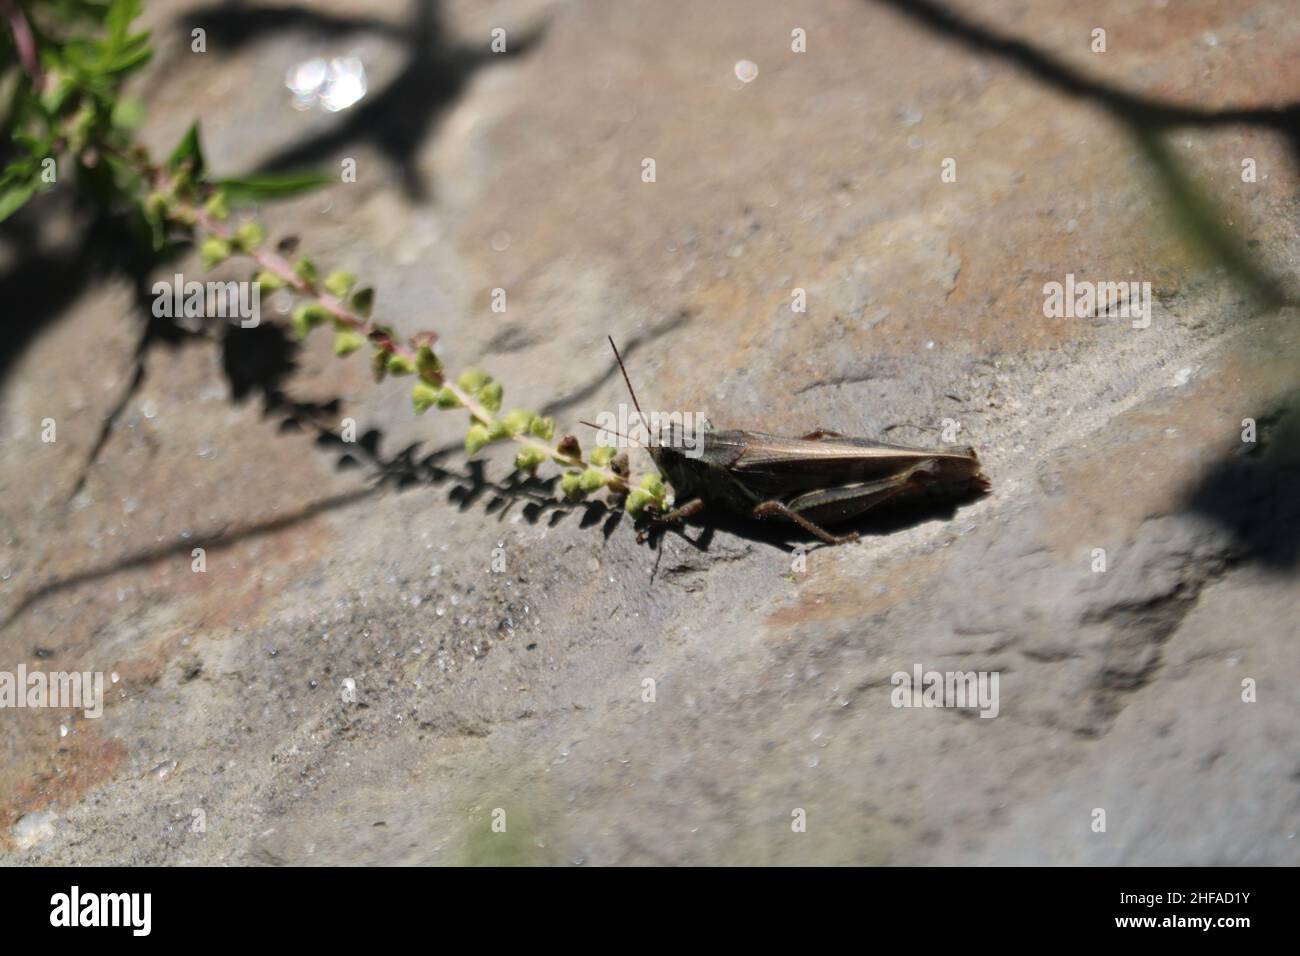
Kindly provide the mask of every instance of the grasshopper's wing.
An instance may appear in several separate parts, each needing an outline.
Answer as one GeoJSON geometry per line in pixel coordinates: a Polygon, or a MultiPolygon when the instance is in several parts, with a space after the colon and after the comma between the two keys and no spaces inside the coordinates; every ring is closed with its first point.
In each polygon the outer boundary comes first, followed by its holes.
{"type": "Polygon", "coordinates": [[[730,466],[733,476],[760,497],[784,498],[793,493],[844,485],[857,482],[885,480],[905,472],[909,467],[936,456],[936,451],[842,437],[826,437],[815,440],[788,438],[760,433],[746,433],[742,449],[730,466]]]}

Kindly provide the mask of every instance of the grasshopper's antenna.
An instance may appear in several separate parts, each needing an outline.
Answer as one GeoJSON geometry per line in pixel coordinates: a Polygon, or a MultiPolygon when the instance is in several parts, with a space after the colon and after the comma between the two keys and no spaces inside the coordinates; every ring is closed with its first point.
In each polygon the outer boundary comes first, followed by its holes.
{"type": "Polygon", "coordinates": [[[647,420],[639,405],[639,402],[632,386],[622,359],[614,342],[612,336],[607,336],[609,342],[614,353],[615,357],[640,419],[644,425],[647,420]]]}
{"type": "Polygon", "coordinates": [[[597,430],[599,432],[609,432],[621,438],[634,447],[640,447],[639,443],[635,441],[625,434],[612,427],[599,425],[585,420],[579,420],[579,424],[587,426],[597,430]]]}

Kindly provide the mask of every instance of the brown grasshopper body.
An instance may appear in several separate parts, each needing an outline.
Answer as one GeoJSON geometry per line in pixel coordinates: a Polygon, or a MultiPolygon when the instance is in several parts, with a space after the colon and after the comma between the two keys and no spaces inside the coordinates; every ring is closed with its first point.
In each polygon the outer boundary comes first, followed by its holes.
{"type": "MultiPolygon", "coordinates": [[[[925,448],[894,445],[819,430],[797,439],[741,430],[717,430],[705,423],[701,448],[689,455],[682,435],[674,428],[649,446],[649,453],[673,487],[678,506],[657,520],[671,522],[686,519],[714,504],[740,516],[791,521],[827,543],[837,544],[858,539],[857,533],[835,536],[823,527],[849,520],[887,503],[895,505],[925,497],[954,498],[988,490],[988,484],[974,450],[968,446],[925,448]]],[[[639,414],[640,408],[624,368],[623,374],[639,414]]]]}

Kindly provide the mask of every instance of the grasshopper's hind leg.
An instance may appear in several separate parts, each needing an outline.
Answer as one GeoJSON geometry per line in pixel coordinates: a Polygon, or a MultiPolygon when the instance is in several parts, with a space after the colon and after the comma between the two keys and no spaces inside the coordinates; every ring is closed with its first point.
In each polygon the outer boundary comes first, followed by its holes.
{"type": "Polygon", "coordinates": [[[843,521],[857,517],[908,489],[918,475],[930,473],[934,466],[932,460],[926,460],[893,477],[867,482],[854,483],[820,489],[802,494],[785,503],[778,501],[761,502],[752,513],[758,518],[776,515],[790,520],[828,544],[839,544],[855,540],[860,536],[856,533],[834,536],[812,520],[843,521]]]}
{"type": "Polygon", "coordinates": [[[763,518],[775,515],[782,517],[796,524],[825,543],[833,545],[848,543],[858,540],[860,536],[857,532],[837,536],[832,534],[780,501],[770,500],[755,505],[752,514],[755,518],[763,518]]]}

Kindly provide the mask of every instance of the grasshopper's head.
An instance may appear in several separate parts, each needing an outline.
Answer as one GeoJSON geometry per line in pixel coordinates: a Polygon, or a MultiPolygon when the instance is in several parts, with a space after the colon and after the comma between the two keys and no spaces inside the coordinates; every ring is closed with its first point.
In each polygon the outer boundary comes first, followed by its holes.
{"type": "Polygon", "coordinates": [[[934,454],[929,467],[915,476],[915,480],[928,492],[946,497],[955,497],[967,494],[982,494],[990,488],[990,482],[984,474],[975,450],[970,446],[945,446],[934,454]]]}
{"type": "Polygon", "coordinates": [[[716,431],[708,420],[701,417],[684,425],[674,422],[662,427],[647,448],[656,466],[673,487],[679,501],[702,494],[707,489],[718,451],[711,438],[716,431]]]}

